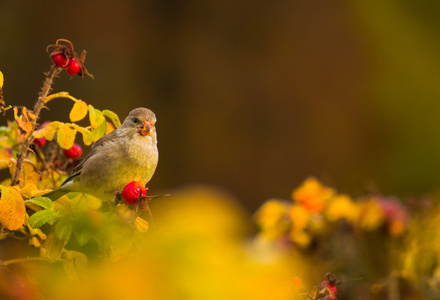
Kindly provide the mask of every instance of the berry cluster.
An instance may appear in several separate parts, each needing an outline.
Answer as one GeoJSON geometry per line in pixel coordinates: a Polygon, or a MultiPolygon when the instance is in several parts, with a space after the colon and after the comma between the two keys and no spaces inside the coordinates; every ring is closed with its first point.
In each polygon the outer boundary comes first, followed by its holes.
{"type": "Polygon", "coordinates": [[[58,53],[52,56],[53,63],[54,62],[58,67],[65,68],[68,74],[73,76],[77,74],[81,69],[81,67],[78,61],[74,58],[69,59],[62,53],[58,53]]]}
{"type": "Polygon", "coordinates": [[[80,57],[73,49],[73,44],[69,40],[63,39],[58,39],[55,44],[49,45],[46,50],[53,49],[50,55],[55,65],[66,70],[67,73],[72,76],[77,74],[82,77],[85,75],[94,78],[87,70],[84,65],[86,53],[85,49],[82,53],[80,57]]]}

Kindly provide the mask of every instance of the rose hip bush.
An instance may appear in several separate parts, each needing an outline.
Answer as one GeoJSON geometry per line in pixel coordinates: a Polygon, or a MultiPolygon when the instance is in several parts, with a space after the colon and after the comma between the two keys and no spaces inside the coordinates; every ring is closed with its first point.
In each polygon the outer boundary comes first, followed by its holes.
{"type": "Polygon", "coordinates": [[[7,126],[0,127],[0,169],[8,170],[10,178],[3,178],[0,187],[1,194],[0,203],[0,230],[2,242],[7,243],[18,236],[40,251],[37,257],[14,257],[11,261],[0,255],[0,265],[8,265],[38,259],[52,263],[56,261],[71,262],[69,257],[85,255],[87,247],[98,247],[102,254],[110,256],[116,245],[106,242],[105,233],[109,227],[129,238],[137,233],[145,232],[148,227],[148,222],[139,216],[146,205],[147,198],[143,202],[144,206],[126,205],[121,199],[121,195],[117,194],[111,203],[104,203],[99,199],[89,195],[80,193],[71,193],[54,202],[42,195],[59,186],[78,163],[82,155],[82,144],[87,148],[104,135],[120,126],[120,121],[116,114],[108,110],[100,110],[66,92],[50,93],[54,82],[64,69],[69,74],[93,78],[84,65],[86,51],[79,56],[75,51],[71,42],[61,38],[54,44],[47,46],[53,63],[46,77],[33,110],[20,106],[7,106],[3,98],[3,76],[1,72],[0,96],[0,111],[7,116],[12,116],[12,120],[7,120],[7,126]],[[50,105],[50,101],[63,98],[73,102],[69,117],[71,122],[47,121],[40,126],[40,111],[50,105]],[[133,218],[126,219],[115,211],[125,208],[132,211],[133,218]],[[90,125],[83,126],[76,123],[88,117],[90,125]],[[77,142],[78,132],[82,138],[77,142]]]}

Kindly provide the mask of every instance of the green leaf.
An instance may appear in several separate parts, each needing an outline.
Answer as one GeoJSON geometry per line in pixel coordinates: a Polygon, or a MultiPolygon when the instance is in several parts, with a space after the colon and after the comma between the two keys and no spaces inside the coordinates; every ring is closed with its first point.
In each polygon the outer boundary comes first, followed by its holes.
{"type": "Polygon", "coordinates": [[[89,240],[91,236],[91,234],[89,232],[85,231],[81,230],[83,231],[76,231],[74,232],[76,239],[78,242],[80,246],[82,246],[86,245],[89,240]]]}
{"type": "Polygon", "coordinates": [[[60,216],[59,215],[56,211],[50,210],[42,210],[35,213],[30,217],[29,221],[29,225],[33,228],[38,228],[47,223],[53,224],[56,220],[58,220],[60,216]]]}
{"type": "Polygon", "coordinates": [[[73,145],[74,143],[77,130],[71,127],[71,124],[63,124],[59,126],[57,134],[57,141],[61,148],[66,149],[70,149],[73,145]]]}
{"type": "Polygon", "coordinates": [[[94,142],[96,141],[103,136],[104,136],[107,130],[107,123],[105,120],[99,127],[91,130],[91,133],[92,139],[94,142]]]}
{"type": "Polygon", "coordinates": [[[68,241],[70,238],[73,228],[73,224],[70,219],[66,218],[62,218],[55,226],[55,231],[56,237],[60,239],[60,240],[64,240],[68,241]]]}
{"type": "Polygon", "coordinates": [[[112,122],[116,129],[117,128],[121,126],[121,124],[119,118],[116,113],[113,112],[109,110],[103,110],[102,112],[104,116],[109,118],[112,122]]]}
{"type": "Polygon", "coordinates": [[[92,128],[96,128],[102,124],[105,120],[105,118],[103,114],[100,110],[96,109],[91,105],[89,105],[89,117],[92,128]]]}
{"type": "Polygon", "coordinates": [[[34,197],[36,198],[32,198],[24,202],[27,203],[32,203],[41,207],[48,210],[53,210],[54,208],[54,204],[49,198],[45,197],[34,197]]]}
{"type": "Polygon", "coordinates": [[[69,117],[72,122],[80,121],[81,120],[86,116],[88,111],[88,107],[86,103],[84,101],[80,100],[79,100],[75,102],[71,111],[70,112],[69,117]]]}

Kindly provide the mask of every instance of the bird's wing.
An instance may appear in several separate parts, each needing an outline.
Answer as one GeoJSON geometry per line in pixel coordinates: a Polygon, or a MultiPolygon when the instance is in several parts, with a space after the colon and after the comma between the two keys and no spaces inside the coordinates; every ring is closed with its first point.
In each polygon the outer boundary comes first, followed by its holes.
{"type": "Polygon", "coordinates": [[[115,130],[102,137],[94,143],[91,150],[87,155],[72,171],[71,175],[64,181],[62,185],[71,180],[75,177],[81,174],[82,169],[87,160],[91,157],[98,151],[99,147],[104,145],[105,142],[117,138],[116,130],[115,130]]]}

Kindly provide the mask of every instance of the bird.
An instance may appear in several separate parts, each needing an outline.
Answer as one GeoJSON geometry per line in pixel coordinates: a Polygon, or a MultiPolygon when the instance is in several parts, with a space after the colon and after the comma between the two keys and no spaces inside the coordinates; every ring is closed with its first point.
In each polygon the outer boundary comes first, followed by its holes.
{"type": "Polygon", "coordinates": [[[126,185],[132,181],[139,181],[146,184],[150,181],[157,167],[159,155],[157,146],[156,117],[154,113],[149,109],[141,107],[132,110],[124,120],[121,126],[113,131],[102,137],[94,143],[89,153],[72,171],[69,177],[56,189],[43,195],[53,201],[70,192],[81,192],[90,194],[103,200],[108,200],[113,198],[115,194],[121,192],[126,185]]]}

